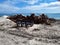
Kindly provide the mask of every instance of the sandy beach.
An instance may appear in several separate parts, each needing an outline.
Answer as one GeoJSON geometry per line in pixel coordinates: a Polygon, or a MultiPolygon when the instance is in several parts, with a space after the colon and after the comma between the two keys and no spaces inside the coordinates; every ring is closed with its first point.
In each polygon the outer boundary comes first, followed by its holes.
{"type": "Polygon", "coordinates": [[[60,21],[55,21],[57,22],[50,24],[52,25],[39,24],[35,24],[31,27],[25,28],[26,27],[13,28],[13,26],[17,25],[12,21],[8,19],[5,18],[7,17],[0,17],[0,44],[3,45],[60,45],[60,21]]]}
{"type": "Polygon", "coordinates": [[[0,0],[0,45],[60,45],[60,0],[0,0]]]}

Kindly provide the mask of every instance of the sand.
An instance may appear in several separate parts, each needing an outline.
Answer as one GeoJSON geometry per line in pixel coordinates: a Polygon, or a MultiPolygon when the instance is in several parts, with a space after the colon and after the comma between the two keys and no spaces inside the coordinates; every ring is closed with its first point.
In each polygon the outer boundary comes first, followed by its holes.
{"type": "Polygon", "coordinates": [[[56,21],[58,22],[52,23],[52,25],[39,24],[35,24],[31,27],[26,28],[24,27],[14,28],[12,27],[17,25],[12,21],[7,19],[6,20],[6,16],[4,17],[0,17],[0,44],[3,45],[60,45],[60,23],[59,25],[60,22],[56,21]]]}

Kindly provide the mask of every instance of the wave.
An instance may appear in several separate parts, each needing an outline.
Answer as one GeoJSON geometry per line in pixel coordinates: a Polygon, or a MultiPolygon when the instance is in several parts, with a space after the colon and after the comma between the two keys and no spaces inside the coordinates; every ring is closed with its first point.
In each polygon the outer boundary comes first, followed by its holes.
{"type": "Polygon", "coordinates": [[[6,18],[9,16],[5,15],[1,17],[6,18]]]}
{"type": "Polygon", "coordinates": [[[5,18],[9,17],[6,15],[4,15],[0,17],[0,22],[8,20],[5,18]]]}

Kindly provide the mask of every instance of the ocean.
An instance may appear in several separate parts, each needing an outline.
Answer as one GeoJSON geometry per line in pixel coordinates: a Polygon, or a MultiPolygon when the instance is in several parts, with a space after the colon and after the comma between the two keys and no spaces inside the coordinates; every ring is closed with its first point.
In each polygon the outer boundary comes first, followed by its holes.
{"type": "MultiPolygon", "coordinates": [[[[46,15],[50,18],[60,19],[60,13],[44,13],[46,15]]],[[[8,16],[15,15],[17,14],[0,14],[0,16],[8,16]]],[[[30,13],[19,13],[22,14],[25,16],[32,14],[30,13]]],[[[43,13],[36,13],[34,14],[38,16],[42,14],[43,13]]]]}

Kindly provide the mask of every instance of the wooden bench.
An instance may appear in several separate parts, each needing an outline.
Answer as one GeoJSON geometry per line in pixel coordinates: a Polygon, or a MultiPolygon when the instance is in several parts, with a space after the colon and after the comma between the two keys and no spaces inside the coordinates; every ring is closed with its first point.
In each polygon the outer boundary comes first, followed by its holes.
{"type": "Polygon", "coordinates": [[[16,23],[19,28],[19,26],[22,27],[28,27],[28,25],[31,26],[33,26],[34,22],[33,21],[25,20],[17,20],[16,23]]]}

